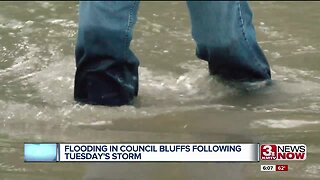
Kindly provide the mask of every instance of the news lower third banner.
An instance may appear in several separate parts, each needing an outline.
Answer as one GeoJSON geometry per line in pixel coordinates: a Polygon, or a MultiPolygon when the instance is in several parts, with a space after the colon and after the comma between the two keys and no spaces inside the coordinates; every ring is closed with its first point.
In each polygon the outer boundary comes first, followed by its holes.
{"type": "Polygon", "coordinates": [[[288,145],[270,144],[266,145],[241,143],[237,144],[233,143],[229,144],[214,144],[210,143],[206,144],[162,144],[158,143],[142,144],[134,144],[130,143],[122,144],[118,143],[114,144],[105,144],[101,143],[97,144],[71,143],[24,143],[24,158],[25,162],[259,162],[260,160],[305,160],[307,150],[305,144],[294,144],[288,145]]]}

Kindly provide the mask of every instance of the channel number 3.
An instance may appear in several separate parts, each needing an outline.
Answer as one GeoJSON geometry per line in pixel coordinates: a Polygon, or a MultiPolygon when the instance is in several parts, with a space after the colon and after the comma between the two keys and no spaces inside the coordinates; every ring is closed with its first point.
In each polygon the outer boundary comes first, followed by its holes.
{"type": "Polygon", "coordinates": [[[263,149],[266,150],[261,153],[265,156],[275,156],[275,152],[273,151],[272,150],[272,146],[268,145],[264,145],[266,146],[263,146],[263,149]]]}

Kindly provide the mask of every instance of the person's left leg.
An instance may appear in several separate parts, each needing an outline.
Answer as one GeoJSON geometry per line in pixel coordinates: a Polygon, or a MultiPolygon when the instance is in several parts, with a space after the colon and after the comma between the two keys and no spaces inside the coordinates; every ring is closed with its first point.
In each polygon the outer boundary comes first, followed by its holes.
{"type": "Polygon", "coordinates": [[[132,37],[132,33],[136,20],[139,2],[135,1],[80,1],[80,9],[79,24],[76,51],[76,70],[75,79],[74,96],[75,100],[83,103],[100,105],[117,106],[130,104],[138,92],[138,69],[139,61],[129,48],[132,37]]]}
{"type": "Polygon", "coordinates": [[[190,14],[192,26],[192,35],[196,43],[197,47],[196,53],[197,57],[208,62],[210,74],[219,76],[228,80],[240,82],[254,82],[258,81],[271,80],[270,68],[267,60],[263,52],[257,42],[255,30],[252,21],[252,14],[248,2],[242,1],[189,1],[187,2],[190,14]]]}

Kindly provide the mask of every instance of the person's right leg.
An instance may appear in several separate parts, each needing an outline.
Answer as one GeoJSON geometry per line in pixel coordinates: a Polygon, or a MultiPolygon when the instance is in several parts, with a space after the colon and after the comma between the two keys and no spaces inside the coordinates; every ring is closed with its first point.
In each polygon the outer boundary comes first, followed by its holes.
{"type": "Polygon", "coordinates": [[[271,80],[270,68],[265,56],[257,43],[255,31],[252,21],[252,13],[247,2],[241,1],[188,1],[187,4],[190,12],[192,27],[192,34],[197,46],[197,50],[196,55],[201,59],[208,61],[210,74],[215,74],[225,79],[234,81],[249,82],[267,80],[271,80]]]}
{"type": "Polygon", "coordinates": [[[129,104],[138,93],[138,67],[139,63],[137,58],[129,48],[132,35],[133,28],[135,24],[139,2],[135,1],[80,1],[79,24],[76,51],[76,66],[77,66],[75,78],[74,96],[75,100],[83,103],[100,105],[117,106],[129,104]]]}

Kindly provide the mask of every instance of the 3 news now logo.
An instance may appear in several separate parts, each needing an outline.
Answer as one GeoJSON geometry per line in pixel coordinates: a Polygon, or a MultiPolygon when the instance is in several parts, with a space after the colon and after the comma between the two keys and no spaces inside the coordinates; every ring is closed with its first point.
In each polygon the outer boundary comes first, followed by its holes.
{"type": "Polygon", "coordinates": [[[260,147],[260,159],[263,160],[306,160],[307,154],[307,146],[304,144],[262,144],[260,147]]]}

